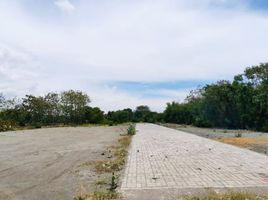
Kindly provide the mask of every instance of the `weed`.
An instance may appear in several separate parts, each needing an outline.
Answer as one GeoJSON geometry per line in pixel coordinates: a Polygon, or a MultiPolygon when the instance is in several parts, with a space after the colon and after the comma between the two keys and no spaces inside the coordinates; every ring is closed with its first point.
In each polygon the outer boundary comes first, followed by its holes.
{"type": "Polygon", "coordinates": [[[8,131],[13,130],[15,126],[13,122],[9,121],[4,121],[0,120],[0,132],[4,131],[8,131]]]}
{"type": "Polygon", "coordinates": [[[118,187],[117,180],[116,176],[113,174],[115,173],[113,173],[110,186],[109,191],[111,192],[115,192],[117,187],[118,187]]]}
{"type": "Polygon", "coordinates": [[[40,123],[32,123],[31,126],[32,129],[38,129],[42,128],[42,124],[40,123]]]}
{"type": "Polygon", "coordinates": [[[235,137],[238,138],[242,137],[242,133],[240,132],[239,132],[235,134],[235,137]]]}
{"type": "Polygon", "coordinates": [[[124,136],[118,140],[119,144],[118,146],[114,147],[114,149],[113,153],[115,158],[112,160],[107,160],[91,162],[84,163],[84,165],[94,164],[95,170],[99,173],[107,172],[109,173],[117,171],[120,171],[125,163],[125,158],[127,154],[127,150],[129,145],[131,141],[131,138],[128,136],[124,136]]]}
{"type": "Polygon", "coordinates": [[[209,194],[201,197],[200,196],[192,197],[185,197],[186,200],[262,200],[267,199],[258,195],[246,192],[231,192],[227,193],[219,194],[215,192],[210,192],[209,194]]]}
{"type": "Polygon", "coordinates": [[[96,186],[105,186],[106,185],[108,186],[104,192],[102,187],[98,189],[102,188],[102,191],[95,191],[94,193],[86,195],[81,195],[74,198],[72,199],[75,200],[113,200],[120,199],[120,195],[119,194],[116,190],[118,186],[118,176],[114,176],[116,171],[120,171],[123,167],[125,163],[125,159],[127,155],[128,151],[127,150],[130,144],[131,140],[131,135],[133,134],[127,134],[119,139],[118,141],[118,145],[116,146],[111,147],[114,158],[111,160],[93,161],[89,161],[82,164],[82,166],[84,166],[93,165],[95,169],[96,172],[101,173],[112,173],[111,180],[112,181],[100,180],[95,183],[96,186]]]}
{"type": "Polygon", "coordinates": [[[100,186],[107,185],[108,184],[106,178],[105,180],[103,179],[104,180],[99,180],[95,182],[95,185],[100,186]]]}
{"type": "Polygon", "coordinates": [[[101,192],[95,192],[92,194],[87,195],[83,195],[76,197],[73,198],[73,200],[115,200],[120,198],[120,196],[117,192],[103,191],[101,192]]]}
{"type": "Polygon", "coordinates": [[[136,128],[135,124],[130,124],[127,130],[127,134],[130,135],[135,135],[136,133],[136,128]]]}

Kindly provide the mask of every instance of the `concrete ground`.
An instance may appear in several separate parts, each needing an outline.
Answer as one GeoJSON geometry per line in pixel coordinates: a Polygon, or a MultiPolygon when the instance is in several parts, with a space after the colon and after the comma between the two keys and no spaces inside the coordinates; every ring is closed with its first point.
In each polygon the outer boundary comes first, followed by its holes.
{"type": "Polygon", "coordinates": [[[151,124],[137,124],[137,134],[133,137],[126,167],[125,174],[122,181],[121,190],[125,198],[130,200],[163,199],[172,199],[187,194],[193,194],[205,192],[209,189],[220,190],[233,189],[251,191],[262,193],[268,192],[268,157],[264,155],[251,151],[190,134],[180,131],[151,124]]]}
{"type": "Polygon", "coordinates": [[[104,151],[111,146],[117,143],[118,136],[122,131],[122,127],[104,127],[84,128],[78,127],[76,128],[52,128],[0,133],[0,199],[5,200],[9,199],[16,200],[71,200],[76,195],[81,192],[92,192],[94,189],[94,182],[104,178],[97,174],[87,166],[81,165],[87,161],[103,160],[105,157],[104,151]]]}

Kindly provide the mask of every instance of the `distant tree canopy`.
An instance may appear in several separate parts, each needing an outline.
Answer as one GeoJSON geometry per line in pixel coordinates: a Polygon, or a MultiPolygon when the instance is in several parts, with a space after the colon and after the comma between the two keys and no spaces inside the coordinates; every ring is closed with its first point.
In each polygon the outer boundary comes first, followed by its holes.
{"type": "Polygon", "coordinates": [[[240,74],[234,77],[233,81],[222,80],[195,90],[191,91],[183,103],[174,102],[168,103],[163,113],[152,112],[148,106],[144,105],[140,105],[134,110],[128,108],[116,111],[111,111],[106,114],[99,108],[89,106],[90,100],[89,96],[84,92],[71,90],[60,93],[49,93],[43,96],[26,95],[23,99],[6,99],[0,92],[0,132],[1,126],[5,128],[5,122],[22,126],[36,124],[47,125],[64,123],[64,124],[101,123],[117,124],[127,122],[148,122],[152,123],[159,122],[163,122],[185,124],[190,124],[202,127],[216,127],[240,129],[253,129],[261,131],[268,131],[268,64],[261,64],[258,66],[254,66],[246,69],[243,74],[240,74]]]}
{"type": "Polygon", "coordinates": [[[129,108],[117,111],[112,111],[108,112],[107,117],[107,119],[115,123],[134,122],[148,122],[152,123],[156,122],[161,121],[160,118],[162,117],[162,113],[152,112],[149,107],[144,105],[140,105],[133,111],[129,108]]]}
{"type": "Polygon", "coordinates": [[[34,124],[39,123],[45,125],[63,123],[79,124],[84,123],[101,123],[104,119],[104,113],[98,108],[93,108],[89,107],[90,99],[88,95],[80,91],[68,90],[70,91],[65,91],[59,94],[57,93],[49,93],[43,96],[39,96],[27,95],[23,98],[22,98],[20,103],[16,103],[13,100],[13,106],[7,107],[3,106],[0,115],[0,120],[12,121],[17,123],[22,126],[30,124],[34,124]]]}
{"type": "Polygon", "coordinates": [[[191,124],[204,127],[215,127],[232,128],[253,129],[263,131],[268,131],[268,64],[261,64],[261,65],[248,68],[242,74],[235,76],[233,82],[225,81],[218,81],[217,83],[208,85],[200,89],[191,92],[189,96],[186,98],[185,103],[175,103],[177,102],[168,103],[165,111],[164,112],[164,118],[166,122],[191,124]]]}

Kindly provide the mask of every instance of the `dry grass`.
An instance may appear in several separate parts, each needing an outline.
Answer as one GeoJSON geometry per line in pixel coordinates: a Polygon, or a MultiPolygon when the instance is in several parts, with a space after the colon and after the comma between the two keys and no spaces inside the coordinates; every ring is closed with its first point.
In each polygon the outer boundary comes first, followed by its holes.
{"type": "Polygon", "coordinates": [[[209,194],[201,197],[198,196],[194,197],[186,197],[183,199],[190,200],[267,200],[268,198],[268,197],[260,196],[252,193],[242,192],[232,192],[221,194],[219,194],[215,192],[210,192],[209,194]]]}
{"type": "Polygon", "coordinates": [[[116,192],[110,192],[106,191],[108,192],[94,192],[93,194],[81,196],[73,198],[73,200],[116,200],[120,199],[120,195],[116,192]]]}
{"type": "Polygon", "coordinates": [[[216,139],[217,141],[233,145],[246,148],[247,147],[253,145],[263,145],[268,144],[268,139],[262,138],[252,138],[242,137],[240,138],[226,138],[216,139]]]}
{"type": "Polygon", "coordinates": [[[95,191],[94,193],[85,195],[81,194],[77,197],[76,197],[72,200],[116,200],[121,199],[120,195],[117,191],[116,193],[117,181],[114,172],[120,171],[123,167],[124,166],[126,157],[128,152],[128,148],[131,142],[131,137],[130,135],[126,135],[121,137],[118,141],[118,145],[116,146],[111,147],[113,156],[113,159],[109,160],[95,161],[90,161],[83,164],[81,165],[84,166],[93,166],[96,172],[101,174],[104,173],[112,173],[112,182],[111,180],[110,184],[108,180],[100,180],[95,183],[95,185],[99,186],[106,185],[110,185],[110,189],[103,191],[95,191]]]}
{"type": "Polygon", "coordinates": [[[102,160],[92,161],[88,161],[80,165],[83,166],[94,166],[95,171],[99,173],[110,173],[118,171],[120,171],[123,167],[125,163],[125,159],[127,155],[128,151],[128,148],[131,142],[131,136],[125,135],[127,136],[123,136],[118,140],[118,144],[117,146],[113,146],[111,147],[113,156],[113,159],[109,160],[102,160]]]}
{"type": "Polygon", "coordinates": [[[93,164],[96,171],[96,172],[101,173],[108,172],[106,173],[111,173],[116,171],[120,171],[123,167],[125,163],[125,158],[128,152],[128,147],[130,144],[131,140],[131,136],[124,136],[118,140],[119,145],[112,148],[113,150],[114,159],[110,160],[94,161],[87,164],[93,164]]]}

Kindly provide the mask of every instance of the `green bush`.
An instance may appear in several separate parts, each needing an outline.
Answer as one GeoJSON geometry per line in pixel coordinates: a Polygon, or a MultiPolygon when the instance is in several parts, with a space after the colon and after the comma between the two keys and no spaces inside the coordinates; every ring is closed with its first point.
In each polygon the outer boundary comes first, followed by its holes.
{"type": "Polygon", "coordinates": [[[235,134],[235,137],[239,138],[242,137],[242,133],[240,132],[239,132],[235,134]]]}
{"type": "Polygon", "coordinates": [[[14,124],[13,122],[9,121],[4,121],[0,120],[0,132],[6,131],[13,130],[15,125],[14,124]]]}
{"type": "Polygon", "coordinates": [[[37,129],[42,128],[42,124],[40,123],[35,123],[31,124],[31,127],[35,129],[37,129]]]}
{"type": "Polygon", "coordinates": [[[130,135],[135,135],[136,133],[136,128],[135,124],[130,124],[127,130],[127,134],[130,135]]]}

